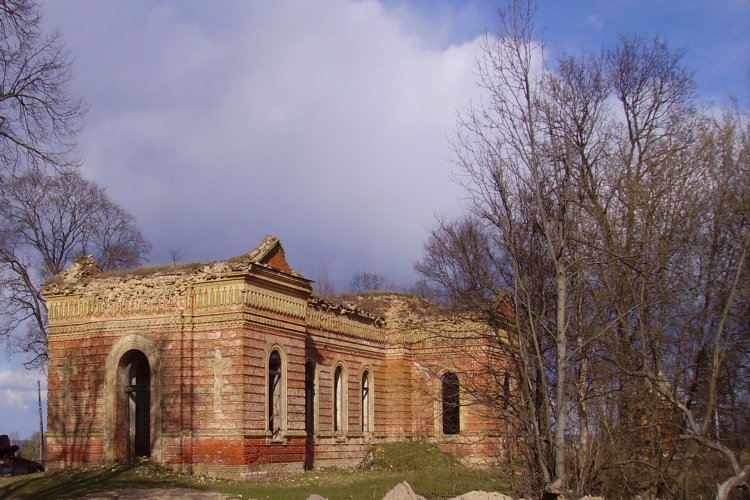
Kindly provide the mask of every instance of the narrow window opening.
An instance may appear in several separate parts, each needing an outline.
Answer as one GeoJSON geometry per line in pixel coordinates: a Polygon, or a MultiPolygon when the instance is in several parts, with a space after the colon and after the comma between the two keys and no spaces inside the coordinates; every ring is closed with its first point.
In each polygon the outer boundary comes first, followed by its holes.
{"type": "Polygon", "coordinates": [[[442,412],[443,434],[459,434],[460,430],[460,390],[458,376],[452,372],[446,372],[442,377],[442,412]]]}
{"type": "Polygon", "coordinates": [[[371,400],[370,390],[369,371],[365,370],[362,376],[361,385],[361,432],[371,432],[371,414],[370,410],[371,400]]]}
{"type": "Polygon", "coordinates": [[[335,371],[334,376],[334,431],[342,431],[344,419],[343,413],[344,401],[343,380],[342,381],[343,374],[343,370],[341,366],[338,366],[335,371]]]}
{"type": "Polygon", "coordinates": [[[283,428],[283,406],[282,365],[281,357],[278,351],[274,350],[269,357],[268,372],[268,381],[269,385],[268,392],[268,423],[272,436],[276,437],[280,434],[283,428]]]}

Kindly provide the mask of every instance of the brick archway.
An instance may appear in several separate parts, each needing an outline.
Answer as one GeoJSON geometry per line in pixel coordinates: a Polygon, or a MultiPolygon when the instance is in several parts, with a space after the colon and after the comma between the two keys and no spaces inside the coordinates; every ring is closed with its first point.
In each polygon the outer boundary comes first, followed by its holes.
{"type": "Polygon", "coordinates": [[[120,338],[112,347],[105,363],[105,393],[104,452],[106,461],[124,461],[130,458],[124,444],[124,438],[118,435],[123,433],[123,413],[126,403],[126,396],[122,380],[126,363],[134,356],[143,356],[148,365],[149,397],[148,414],[147,419],[149,423],[147,446],[154,461],[161,463],[161,368],[159,352],[155,342],[145,335],[134,333],[120,338]]]}

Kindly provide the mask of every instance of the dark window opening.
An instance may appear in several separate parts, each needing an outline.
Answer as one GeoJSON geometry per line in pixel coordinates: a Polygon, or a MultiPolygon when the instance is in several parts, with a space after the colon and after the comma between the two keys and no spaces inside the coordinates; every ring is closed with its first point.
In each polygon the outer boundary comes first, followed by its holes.
{"type": "Polygon", "coordinates": [[[282,395],[282,363],[279,351],[273,350],[269,358],[268,373],[268,381],[269,385],[268,394],[268,419],[269,429],[274,437],[281,432],[283,427],[282,406],[283,402],[282,395]]]}
{"type": "Polygon", "coordinates": [[[137,350],[131,350],[124,355],[121,362],[124,370],[124,389],[126,406],[123,413],[125,430],[125,461],[131,461],[138,457],[149,457],[151,453],[150,395],[151,372],[148,360],[142,352],[137,350]]]}
{"type": "Polygon", "coordinates": [[[444,434],[459,434],[460,430],[460,390],[458,376],[452,372],[447,372],[442,377],[442,421],[444,434]]]}

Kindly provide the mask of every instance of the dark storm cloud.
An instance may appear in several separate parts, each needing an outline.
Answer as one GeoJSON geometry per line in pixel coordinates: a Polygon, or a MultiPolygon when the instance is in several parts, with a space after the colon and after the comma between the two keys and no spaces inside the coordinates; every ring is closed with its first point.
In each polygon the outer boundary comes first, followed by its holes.
{"type": "Polygon", "coordinates": [[[186,260],[220,259],[249,250],[268,232],[281,237],[293,266],[314,279],[324,265],[342,287],[354,272],[365,270],[383,273],[400,286],[414,280],[411,268],[435,213],[454,209],[457,189],[450,179],[451,157],[447,136],[454,126],[455,110],[477,94],[472,69],[477,52],[476,41],[434,50],[425,45],[374,2],[289,2],[226,4],[223,16],[211,10],[215,4],[74,2],[48,5],[50,22],[58,22],[76,59],[74,78],[75,88],[92,106],[80,143],[85,173],[106,187],[110,195],[134,214],[154,247],[152,261],[166,261],[169,247],[177,248],[186,260]]]}

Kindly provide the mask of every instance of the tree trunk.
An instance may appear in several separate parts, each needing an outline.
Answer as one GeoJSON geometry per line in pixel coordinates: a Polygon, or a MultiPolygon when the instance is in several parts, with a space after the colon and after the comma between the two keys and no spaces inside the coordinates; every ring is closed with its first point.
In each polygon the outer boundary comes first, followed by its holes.
{"type": "Polygon", "coordinates": [[[732,490],[737,487],[748,482],[750,478],[750,465],[746,465],[741,472],[723,482],[723,483],[717,485],[717,489],[716,500],[727,500],[732,490]]]}
{"type": "Polygon", "coordinates": [[[566,341],[566,326],[567,281],[564,265],[559,259],[556,263],[557,302],[556,321],[556,342],[557,364],[556,399],[554,448],[556,481],[560,481],[562,486],[566,486],[565,453],[565,384],[567,364],[566,341]]]}

